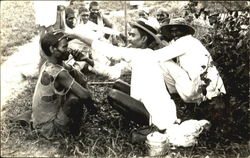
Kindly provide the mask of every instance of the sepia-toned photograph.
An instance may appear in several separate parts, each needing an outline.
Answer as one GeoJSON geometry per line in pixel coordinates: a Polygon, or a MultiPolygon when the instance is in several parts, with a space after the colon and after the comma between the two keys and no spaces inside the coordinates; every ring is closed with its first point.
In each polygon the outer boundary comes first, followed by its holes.
{"type": "Polygon", "coordinates": [[[127,157],[140,158],[158,157],[169,158],[250,158],[249,88],[250,30],[250,1],[244,1],[99,1],[71,0],[50,1],[42,0],[20,1],[2,0],[0,4],[0,22],[1,106],[1,150],[0,157],[100,157],[123,158],[127,157]]]}

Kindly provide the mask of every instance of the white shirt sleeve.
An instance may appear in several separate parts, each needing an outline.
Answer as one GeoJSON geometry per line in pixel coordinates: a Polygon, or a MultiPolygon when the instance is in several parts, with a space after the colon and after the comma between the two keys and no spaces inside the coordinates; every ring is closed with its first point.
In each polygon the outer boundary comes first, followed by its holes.
{"type": "Polygon", "coordinates": [[[130,62],[134,59],[149,56],[151,56],[153,52],[153,50],[147,49],[128,48],[124,47],[120,47],[114,46],[111,44],[106,43],[101,41],[95,40],[94,40],[92,44],[92,49],[97,52],[102,54],[110,58],[113,58],[118,60],[122,59],[128,62],[130,62]]]}
{"type": "Polygon", "coordinates": [[[160,49],[154,51],[156,60],[161,61],[166,61],[182,55],[185,54],[185,48],[188,43],[186,42],[188,42],[185,38],[181,38],[171,43],[167,46],[160,49]]]}

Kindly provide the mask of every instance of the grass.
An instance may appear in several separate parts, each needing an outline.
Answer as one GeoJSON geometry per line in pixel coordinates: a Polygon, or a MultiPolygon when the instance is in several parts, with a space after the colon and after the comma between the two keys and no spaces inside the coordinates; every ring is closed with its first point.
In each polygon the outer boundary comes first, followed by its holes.
{"type": "MultiPolygon", "coordinates": [[[[12,54],[16,51],[16,47],[24,44],[28,42],[35,36],[37,32],[36,29],[33,5],[33,1],[1,1],[1,17],[0,15],[1,20],[0,27],[1,27],[0,38],[1,41],[0,46],[0,55],[3,56],[8,56],[12,54]]],[[[1,63],[3,62],[2,60],[1,63]]]]}
{"type": "MultiPolygon", "coordinates": [[[[77,140],[72,139],[74,138],[69,137],[56,142],[50,142],[40,137],[33,131],[31,131],[29,127],[24,127],[18,124],[10,122],[11,118],[18,115],[31,108],[32,102],[32,96],[36,82],[36,79],[27,78],[29,83],[23,92],[16,98],[9,100],[8,104],[12,106],[7,106],[4,110],[6,114],[4,118],[1,121],[1,131],[2,156],[11,156],[9,157],[40,155],[38,156],[61,157],[65,156],[98,157],[133,157],[146,156],[147,154],[145,143],[140,143],[132,144],[129,139],[131,129],[137,128],[137,125],[128,122],[111,107],[106,101],[107,91],[110,87],[110,85],[91,85],[89,88],[96,102],[96,106],[100,107],[99,113],[95,115],[84,114],[82,121],[83,125],[81,127],[82,136],[77,140]]],[[[189,148],[178,148],[170,151],[167,156],[177,158],[182,157],[193,158],[197,158],[209,156],[210,157],[247,157],[249,153],[248,145],[229,141],[228,145],[223,142],[211,142],[210,138],[206,133],[201,136],[197,145],[189,148]]],[[[94,81],[108,81],[105,77],[93,75],[89,75],[87,80],[94,81]]],[[[178,109],[178,113],[188,118],[182,107],[178,109]]],[[[122,78],[128,81],[131,76],[123,76],[122,78]]],[[[179,104],[177,105],[181,106],[183,105],[179,104]]]]}

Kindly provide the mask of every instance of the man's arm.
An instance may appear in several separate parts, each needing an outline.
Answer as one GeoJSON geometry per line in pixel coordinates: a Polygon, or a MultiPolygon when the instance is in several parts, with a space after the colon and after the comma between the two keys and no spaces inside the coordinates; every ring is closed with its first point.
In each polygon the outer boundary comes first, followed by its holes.
{"type": "Polygon", "coordinates": [[[183,55],[186,52],[184,51],[186,46],[184,45],[186,44],[181,42],[183,41],[174,41],[176,42],[171,43],[168,45],[160,49],[154,51],[154,56],[155,60],[160,61],[165,61],[170,60],[176,57],[183,55]]]}
{"type": "Polygon", "coordinates": [[[66,89],[69,89],[69,87],[71,91],[80,98],[85,100],[91,98],[91,96],[89,92],[86,88],[83,87],[72,78],[69,73],[68,73],[65,71],[67,70],[63,71],[59,73],[56,81],[66,89]]]}
{"type": "Polygon", "coordinates": [[[75,32],[74,33],[69,35],[69,38],[77,39],[91,47],[94,51],[104,55],[105,56],[116,59],[122,59],[128,62],[129,62],[135,58],[140,57],[142,57],[153,53],[153,50],[149,49],[128,48],[124,47],[120,47],[114,46],[111,44],[110,44],[97,40],[93,37],[87,32],[83,33],[79,33],[75,32]]]}
{"type": "Polygon", "coordinates": [[[109,19],[103,16],[103,22],[105,27],[113,28],[113,24],[108,20],[109,19]]]}

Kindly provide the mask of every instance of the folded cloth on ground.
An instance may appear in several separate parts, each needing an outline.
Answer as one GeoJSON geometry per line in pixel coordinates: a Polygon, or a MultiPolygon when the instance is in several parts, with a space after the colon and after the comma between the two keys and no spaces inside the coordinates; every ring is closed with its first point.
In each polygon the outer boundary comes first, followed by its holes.
{"type": "Polygon", "coordinates": [[[204,129],[206,129],[208,130],[210,126],[210,122],[206,120],[194,120],[190,119],[192,120],[187,120],[183,122],[180,124],[175,124],[166,131],[166,134],[170,144],[171,144],[174,146],[179,146],[188,147],[197,144],[197,139],[204,129]]]}

